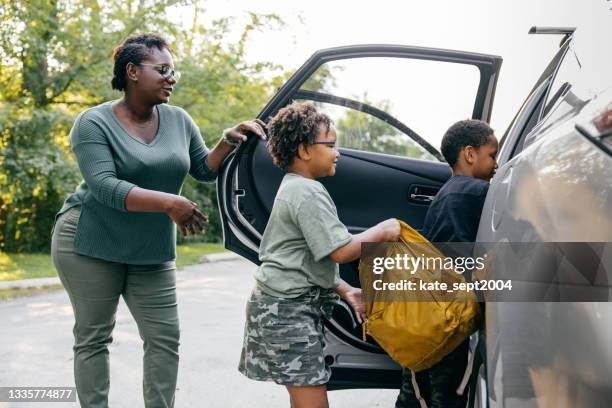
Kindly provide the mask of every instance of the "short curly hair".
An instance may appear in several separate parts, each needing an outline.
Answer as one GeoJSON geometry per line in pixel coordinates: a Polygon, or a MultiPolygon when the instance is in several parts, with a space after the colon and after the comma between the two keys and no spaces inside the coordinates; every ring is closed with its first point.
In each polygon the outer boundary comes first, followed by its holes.
{"type": "Polygon", "coordinates": [[[119,45],[114,49],[113,56],[114,64],[113,77],[111,81],[112,89],[123,91],[127,88],[126,73],[126,68],[129,63],[137,65],[146,60],[151,54],[152,47],[154,47],[161,51],[165,48],[172,53],[172,51],[167,41],[160,35],[153,33],[145,33],[141,34],[129,36],[119,45]]]}
{"type": "Polygon", "coordinates": [[[470,119],[457,122],[448,129],[443,137],[441,145],[441,151],[445,159],[451,167],[454,167],[458,160],[459,154],[464,147],[469,146],[477,148],[489,142],[489,137],[495,132],[486,122],[479,120],[470,119]]]}
{"type": "Polygon", "coordinates": [[[318,112],[316,108],[310,103],[301,102],[291,104],[281,109],[269,122],[267,126],[268,132],[268,149],[272,157],[274,164],[285,170],[289,167],[297,155],[299,145],[302,144],[306,146],[313,143],[321,127],[324,126],[325,133],[329,132],[332,122],[330,118],[326,115],[318,112]]]}

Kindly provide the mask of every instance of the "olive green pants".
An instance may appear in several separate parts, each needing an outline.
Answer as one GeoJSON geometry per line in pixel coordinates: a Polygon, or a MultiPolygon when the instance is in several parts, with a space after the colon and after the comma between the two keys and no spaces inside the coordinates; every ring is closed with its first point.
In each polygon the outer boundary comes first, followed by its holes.
{"type": "Polygon", "coordinates": [[[108,346],[112,341],[112,334],[116,319],[116,311],[121,295],[137,323],[140,336],[144,340],[143,387],[145,406],[158,408],[173,407],[178,366],[179,326],[176,296],[175,262],[152,265],[134,265],[111,262],[74,253],[73,243],[81,207],[74,207],[63,214],[57,219],[52,236],[52,258],[61,280],[69,296],[75,316],[74,335],[74,372],[77,391],[81,406],[89,408],[108,408],[109,376],[109,355],[108,346]]]}

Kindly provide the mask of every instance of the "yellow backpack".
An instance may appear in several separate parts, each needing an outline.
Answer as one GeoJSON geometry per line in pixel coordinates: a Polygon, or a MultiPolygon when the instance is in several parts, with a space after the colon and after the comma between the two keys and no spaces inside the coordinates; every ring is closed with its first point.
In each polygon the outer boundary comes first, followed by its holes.
{"type": "MultiPolygon", "coordinates": [[[[477,329],[480,317],[478,304],[474,292],[452,293],[440,290],[432,290],[425,293],[432,301],[409,301],[415,299],[414,293],[402,292],[393,295],[396,301],[386,301],[374,291],[370,291],[372,295],[365,299],[366,311],[368,319],[364,326],[364,336],[369,335],[399,364],[416,372],[430,368],[452,351],[477,329]]],[[[384,256],[394,258],[397,254],[415,257],[445,257],[442,253],[424,237],[401,220],[401,236],[398,242],[386,243],[384,256]],[[419,243],[418,249],[409,243],[419,243]]],[[[371,285],[374,279],[380,279],[384,282],[390,282],[392,274],[386,273],[376,278],[372,272],[372,259],[362,258],[359,267],[360,281],[363,289],[367,285],[371,285]]],[[[435,278],[430,271],[422,268],[411,275],[411,279],[432,282],[435,278]]],[[[443,279],[451,288],[453,282],[465,282],[464,275],[452,272],[444,275],[443,279]]]]}

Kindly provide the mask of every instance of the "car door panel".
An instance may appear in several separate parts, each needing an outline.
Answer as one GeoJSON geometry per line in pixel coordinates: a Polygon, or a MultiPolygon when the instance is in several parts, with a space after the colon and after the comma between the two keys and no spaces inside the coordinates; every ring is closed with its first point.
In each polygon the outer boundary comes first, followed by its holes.
{"type": "MultiPolygon", "coordinates": [[[[428,186],[433,189],[438,189],[450,176],[450,170],[447,164],[421,161],[382,155],[373,158],[370,154],[357,151],[340,149],[340,156],[335,176],[319,180],[330,193],[338,210],[341,221],[351,229],[358,231],[368,228],[387,218],[394,217],[403,219],[418,229],[421,225],[428,206],[409,202],[409,186],[414,185],[428,186]],[[359,180],[358,184],[346,188],[346,180],[349,174],[351,179],[359,180]]],[[[254,153],[251,169],[252,174],[266,174],[268,177],[254,178],[253,183],[266,214],[270,213],[276,192],[284,174],[276,169],[267,157],[264,143],[259,143],[254,153]]],[[[265,226],[267,219],[257,223],[258,227],[265,226]]]]}

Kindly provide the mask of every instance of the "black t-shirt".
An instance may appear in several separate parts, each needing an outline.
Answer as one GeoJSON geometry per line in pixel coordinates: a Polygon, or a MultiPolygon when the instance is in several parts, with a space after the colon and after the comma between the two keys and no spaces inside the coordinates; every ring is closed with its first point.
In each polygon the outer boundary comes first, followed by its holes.
{"type": "Polygon", "coordinates": [[[422,234],[431,242],[475,242],[480,219],[487,192],[490,184],[483,180],[466,176],[452,176],[441,188],[431,203],[426,215],[422,234]]]}

